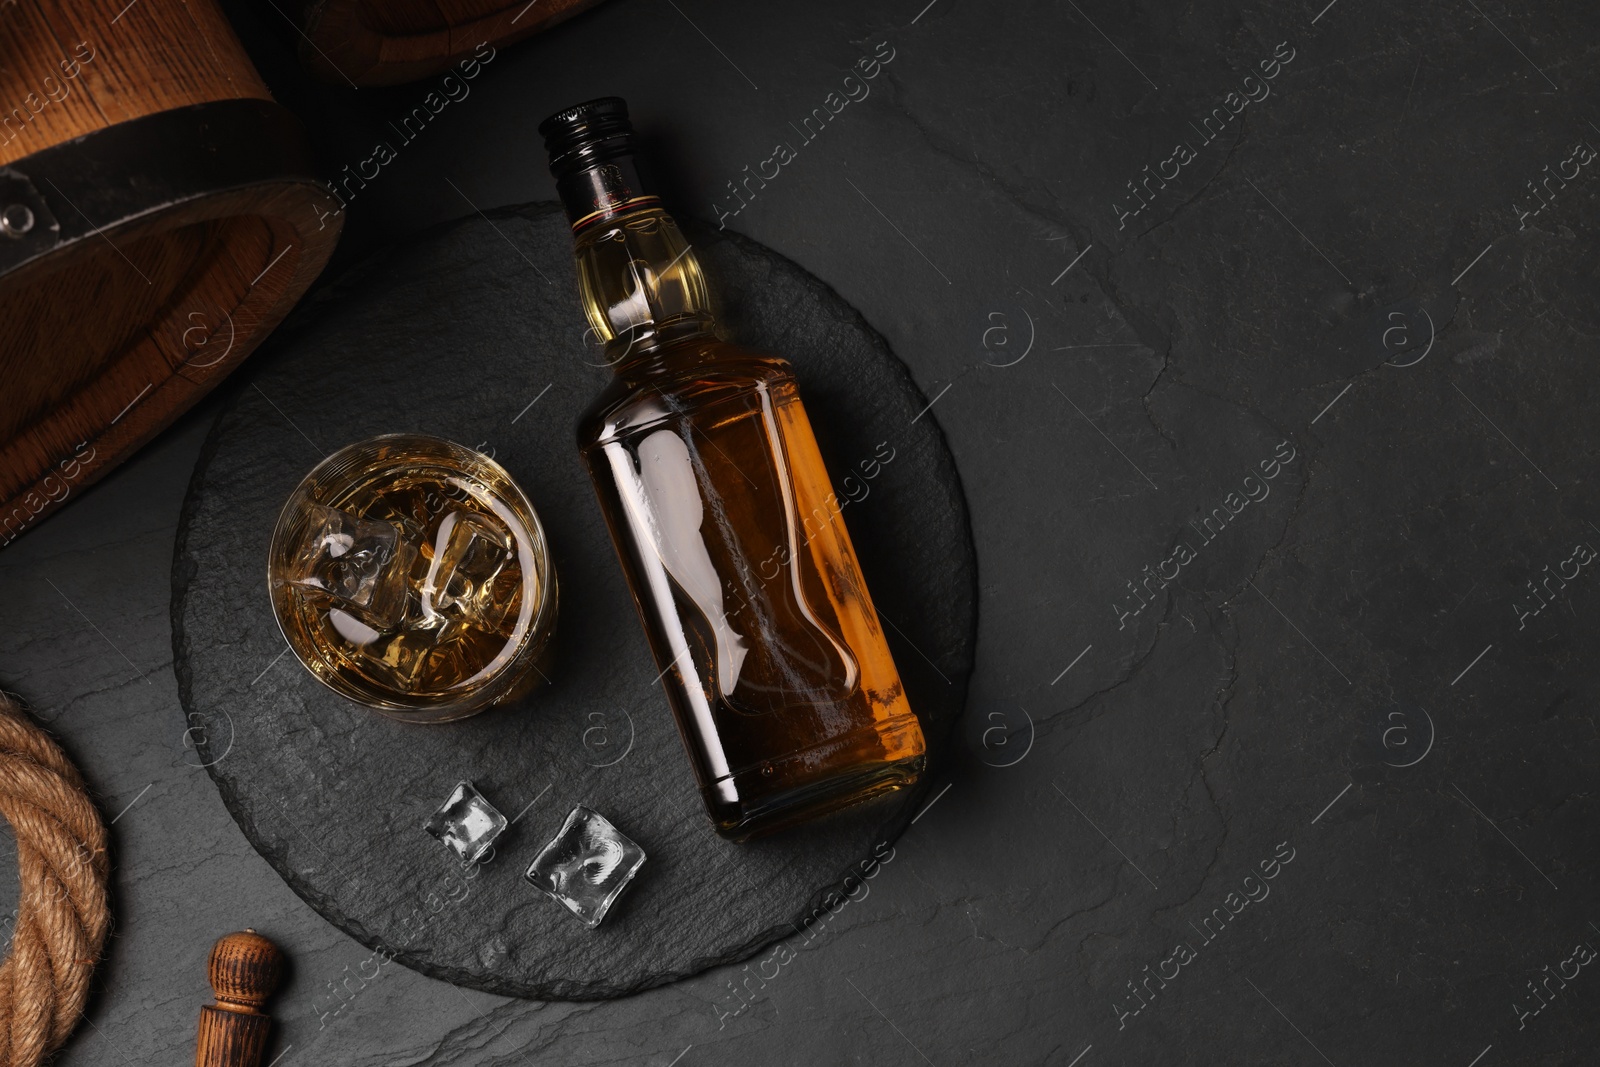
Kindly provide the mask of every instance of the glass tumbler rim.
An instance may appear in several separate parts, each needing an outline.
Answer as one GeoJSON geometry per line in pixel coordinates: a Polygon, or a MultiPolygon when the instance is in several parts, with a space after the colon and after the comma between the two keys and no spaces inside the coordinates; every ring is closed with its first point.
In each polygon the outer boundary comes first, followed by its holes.
{"type": "Polygon", "coordinates": [[[366,437],[334,450],[300,479],[280,509],[272,530],[267,558],[267,591],[278,631],[307,672],[328,689],[358,705],[406,722],[450,722],[483,711],[518,689],[518,683],[534,668],[554,629],[558,600],[557,578],[544,525],[528,494],[504,466],[491,456],[439,435],[411,432],[393,432],[366,437]],[[290,583],[278,573],[287,537],[307,503],[336,506],[342,494],[355,486],[351,478],[329,479],[343,465],[367,475],[386,449],[410,446],[464,466],[480,465],[502,484],[491,485],[472,477],[515,512],[526,525],[535,565],[539,602],[515,653],[473,692],[452,699],[448,693],[424,697],[374,683],[365,687],[350,683],[308,642],[296,642],[286,621],[290,583]],[[366,465],[354,466],[351,461],[367,455],[366,465]],[[319,480],[332,482],[331,491],[318,484],[319,480]]]}

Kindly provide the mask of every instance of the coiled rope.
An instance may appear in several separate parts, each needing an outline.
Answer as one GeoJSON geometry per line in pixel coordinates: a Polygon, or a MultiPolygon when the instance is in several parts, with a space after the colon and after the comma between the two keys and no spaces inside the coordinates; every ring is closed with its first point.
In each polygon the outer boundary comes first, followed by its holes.
{"type": "Polygon", "coordinates": [[[9,952],[0,968],[0,1062],[12,1067],[35,1067],[64,1043],[81,1017],[109,927],[107,832],[77,770],[50,737],[13,702],[0,693],[0,815],[10,824],[16,841],[21,890],[9,952]]]}

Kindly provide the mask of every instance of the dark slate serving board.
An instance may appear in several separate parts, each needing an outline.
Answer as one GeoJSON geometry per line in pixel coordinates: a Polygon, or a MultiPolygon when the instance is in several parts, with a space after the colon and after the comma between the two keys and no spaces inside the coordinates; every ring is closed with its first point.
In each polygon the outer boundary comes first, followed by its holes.
{"type": "Polygon", "coordinates": [[[247,837],[302,897],[332,922],[378,952],[434,977],[492,992],[551,1000],[618,997],[747,957],[795,928],[879,842],[896,837],[938,776],[940,751],[963,704],[975,645],[976,569],[963,496],[952,458],[922,394],[879,336],[830,289],[769,249],[707,227],[687,227],[737,339],[792,358],[836,486],[852,467],[869,492],[843,509],[909,691],[931,739],[934,767],[923,788],[746,846],[720,840],[703,813],[634,611],[573,442],[573,421],[609,374],[583,336],[566,223],[555,206],[534,204],[449,224],[365,264],[317,295],[253,362],[216,424],[193,477],[176,552],[173,609],[176,668],[187,722],[224,800],[247,837]],[[373,434],[402,431],[431,433],[491,452],[529,492],[549,535],[562,591],[552,683],[517,704],[450,725],[398,723],[343,701],[313,680],[286,649],[269,607],[264,577],[269,531],[286,494],[329,451],[373,434]],[[648,850],[648,863],[602,928],[592,932],[523,881],[521,872],[574,804],[596,807],[648,850]],[[460,779],[470,779],[514,821],[490,862],[469,880],[420,825],[460,779]]]}

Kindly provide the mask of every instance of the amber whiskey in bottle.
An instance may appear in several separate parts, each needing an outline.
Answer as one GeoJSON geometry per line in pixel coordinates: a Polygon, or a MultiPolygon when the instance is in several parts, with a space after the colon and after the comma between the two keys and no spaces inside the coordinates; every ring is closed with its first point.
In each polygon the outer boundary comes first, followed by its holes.
{"type": "Polygon", "coordinates": [[[579,420],[577,439],[632,591],[707,810],[720,834],[740,840],[911,785],[923,770],[926,750],[838,509],[829,505],[831,485],[788,362],[721,339],[699,263],[672,217],[639,184],[625,102],[607,97],[563,110],[540,125],[574,234],[580,294],[591,329],[604,344],[613,379],[579,420]]]}

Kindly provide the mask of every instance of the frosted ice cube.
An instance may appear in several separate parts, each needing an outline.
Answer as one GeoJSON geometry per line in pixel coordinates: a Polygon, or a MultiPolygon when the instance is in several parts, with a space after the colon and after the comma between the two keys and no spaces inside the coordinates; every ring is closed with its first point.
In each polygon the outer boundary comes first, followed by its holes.
{"type": "Polygon", "coordinates": [[[516,583],[499,580],[506,574],[507,565],[514,559],[515,545],[509,532],[485,517],[465,512],[451,512],[441,522],[436,542],[436,556],[427,581],[433,604],[440,612],[487,629],[497,628],[512,604],[516,583]]]}
{"type": "Polygon", "coordinates": [[[452,850],[466,864],[477,863],[510,823],[469,781],[460,781],[447,800],[424,825],[424,829],[452,850]]]}
{"type": "Polygon", "coordinates": [[[633,878],[646,858],[644,850],[619,831],[603,816],[588,808],[580,806],[572,810],[560,831],[541,851],[527,870],[525,877],[535,886],[559,901],[590,927],[598,927],[613,903],[633,878]]]}
{"type": "Polygon", "coordinates": [[[289,580],[297,586],[320,590],[346,606],[366,623],[386,629],[398,623],[405,612],[408,572],[416,551],[404,540],[396,524],[380,520],[367,520],[321,504],[307,504],[308,535],[293,560],[289,580]]]}

